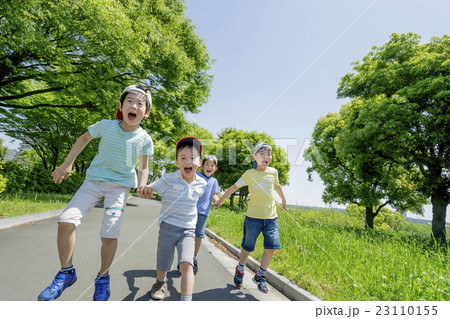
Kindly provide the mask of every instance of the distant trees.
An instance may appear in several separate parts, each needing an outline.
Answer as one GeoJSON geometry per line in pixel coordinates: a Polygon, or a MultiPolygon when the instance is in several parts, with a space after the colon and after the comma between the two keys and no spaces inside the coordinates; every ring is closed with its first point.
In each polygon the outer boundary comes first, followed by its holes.
{"type": "MultiPolygon", "coordinates": [[[[265,142],[272,146],[273,152],[273,157],[271,166],[277,169],[279,177],[280,185],[288,185],[290,164],[287,160],[287,154],[283,149],[275,146],[275,141],[268,135],[264,133],[259,133],[255,131],[248,132],[231,128],[226,128],[218,134],[218,142],[211,147],[211,152],[217,156],[219,161],[218,170],[215,175],[219,182],[221,189],[226,189],[233,185],[245,171],[252,168],[252,153],[255,146],[259,143],[265,142]]],[[[248,187],[244,187],[239,190],[239,204],[241,204],[246,200],[249,193],[248,187]]],[[[234,200],[234,193],[229,200],[233,206],[234,200]]]]}
{"type": "MultiPolygon", "coordinates": [[[[114,118],[120,94],[126,85],[139,82],[151,87],[154,104],[150,118],[143,123],[143,127],[164,135],[175,135],[178,129],[186,124],[184,112],[197,112],[198,108],[207,101],[212,79],[208,72],[211,62],[204,43],[195,32],[194,26],[186,16],[184,2],[180,0],[168,1],[143,0],[121,1],[81,0],[79,1],[11,0],[0,2],[0,130],[10,136],[27,142],[34,148],[41,159],[45,168],[51,170],[61,162],[78,136],[85,132],[88,126],[103,118],[114,118]]],[[[75,169],[81,172],[85,171],[94,154],[95,146],[86,149],[75,162],[75,169]]]]}
{"type": "Polygon", "coordinates": [[[350,73],[342,78],[338,91],[339,98],[352,98],[351,102],[343,106],[339,114],[330,114],[320,119],[316,126],[313,136],[313,142],[306,154],[313,164],[309,172],[316,171],[324,181],[326,188],[323,200],[351,203],[357,202],[362,206],[390,204],[400,210],[407,209],[415,211],[423,204],[425,198],[430,199],[433,206],[432,230],[435,239],[446,242],[445,229],[446,208],[450,199],[449,191],[450,187],[450,134],[447,133],[450,127],[449,105],[450,101],[450,36],[432,38],[429,43],[420,44],[420,36],[410,33],[401,35],[392,34],[389,42],[380,47],[375,47],[362,61],[354,63],[354,73],[350,73]],[[320,158],[314,155],[320,154],[320,158]]]}

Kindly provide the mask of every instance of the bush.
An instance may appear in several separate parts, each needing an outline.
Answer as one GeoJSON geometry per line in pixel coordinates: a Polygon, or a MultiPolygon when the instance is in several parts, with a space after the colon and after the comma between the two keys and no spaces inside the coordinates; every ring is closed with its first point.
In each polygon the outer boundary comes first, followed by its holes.
{"type": "Polygon", "coordinates": [[[0,164],[0,195],[6,188],[6,187],[8,179],[4,177],[1,173],[2,166],[0,164]]]}
{"type": "Polygon", "coordinates": [[[5,161],[0,169],[0,174],[3,174],[7,179],[5,192],[9,194],[20,193],[31,193],[29,192],[46,193],[74,194],[81,185],[84,179],[84,174],[76,173],[72,173],[68,179],[59,184],[54,183],[51,176],[51,171],[45,168],[39,163],[29,166],[22,165],[9,161],[5,161]]]}

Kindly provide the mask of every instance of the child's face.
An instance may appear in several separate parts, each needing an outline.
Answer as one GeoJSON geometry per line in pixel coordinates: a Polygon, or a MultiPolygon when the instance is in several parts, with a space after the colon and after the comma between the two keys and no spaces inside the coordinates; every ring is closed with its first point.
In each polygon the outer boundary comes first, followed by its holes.
{"type": "Polygon", "coordinates": [[[217,169],[215,162],[211,159],[207,159],[202,166],[202,169],[205,176],[210,177],[217,169]]]}
{"type": "Polygon", "coordinates": [[[253,159],[255,160],[257,164],[257,168],[265,170],[270,164],[272,160],[272,154],[271,150],[262,148],[264,149],[260,149],[256,154],[257,155],[253,155],[253,159]]]}
{"type": "Polygon", "coordinates": [[[178,155],[176,161],[176,165],[180,170],[184,180],[191,183],[195,178],[196,172],[200,165],[200,156],[197,149],[194,147],[184,147],[183,149],[179,150],[178,155]]]}
{"type": "Polygon", "coordinates": [[[123,115],[123,119],[121,123],[121,128],[125,131],[133,130],[138,128],[140,124],[143,119],[148,117],[150,113],[150,110],[146,112],[146,99],[144,95],[140,93],[138,94],[132,93],[128,93],[123,103],[121,106],[121,110],[123,115]]]}

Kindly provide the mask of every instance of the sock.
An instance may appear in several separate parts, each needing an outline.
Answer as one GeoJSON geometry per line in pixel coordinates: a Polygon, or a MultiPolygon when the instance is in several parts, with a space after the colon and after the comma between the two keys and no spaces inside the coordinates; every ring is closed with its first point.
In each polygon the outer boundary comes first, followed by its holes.
{"type": "Polygon", "coordinates": [[[192,301],[192,296],[181,296],[181,301],[192,301]]]}
{"type": "Polygon", "coordinates": [[[104,273],[106,274],[102,274],[98,273],[97,276],[96,280],[97,279],[98,279],[102,277],[109,277],[109,272],[104,273]]]}
{"type": "Polygon", "coordinates": [[[245,270],[245,265],[240,265],[242,264],[238,263],[237,270],[240,274],[244,274],[245,270]]]}
{"type": "Polygon", "coordinates": [[[194,255],[194,260],[197,260],[198,259],[198,255],[194,255]]]}
{"type": "Polygon", "coordinates": [[[260,277],[264,276],[267,270],[265,270],[260,267],[257,274],[256,273],[256,277],[260,277]]]}
{"type": "Polygon", "coordinates": [[[67,273],[71,273],[75,270],[73,266],[72,264],[72,266],[64,268],[61,268],[61,272],[67,273]]]}

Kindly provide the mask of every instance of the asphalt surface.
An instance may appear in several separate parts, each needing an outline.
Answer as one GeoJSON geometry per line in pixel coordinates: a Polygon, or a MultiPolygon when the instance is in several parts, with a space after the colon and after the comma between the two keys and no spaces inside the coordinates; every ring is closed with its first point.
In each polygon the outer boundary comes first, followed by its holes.
{"type": "MultiPolygon", "coordinates": [[[[51,283],[60,266],[56,246],[57,218],[51,218],[34,222],[17,227],[0,230],[0,301],[34,301],[42,290],[51,283]]],[[[150,290],[156,278],[156,253],[158,228],[157,221],[161,205],[160,201],[141,199],[136,196],[129,199],[122,224],[122,228],[115,260],[110,270],[111,282],[111,294],[110,301],[150,301],[150,290]]],[[[279,301],[290,300],[269,285],[269,294],[260,293],[251,279],[253,273],[247,269],[242,289],[236,289],[233,283],[234,268],[238,262],[217,248],[209,239],[205,238],[199,253],[199,271],[196,277],[193,296],[193,301],[279,301]]],[[[77,237],[73,262],[79,278],[74,285],[66,289],[58,300],[67,301],[91,301],[94,291],[94,280],[100,266],[100,242],[99,233],[103,212],[103,208],[94,208],[83,220],[76,233],[77,237]]],[[[164,301],[180,301],[180,273],[175,269],[168,273],[168,289],[164,301]]]]}

